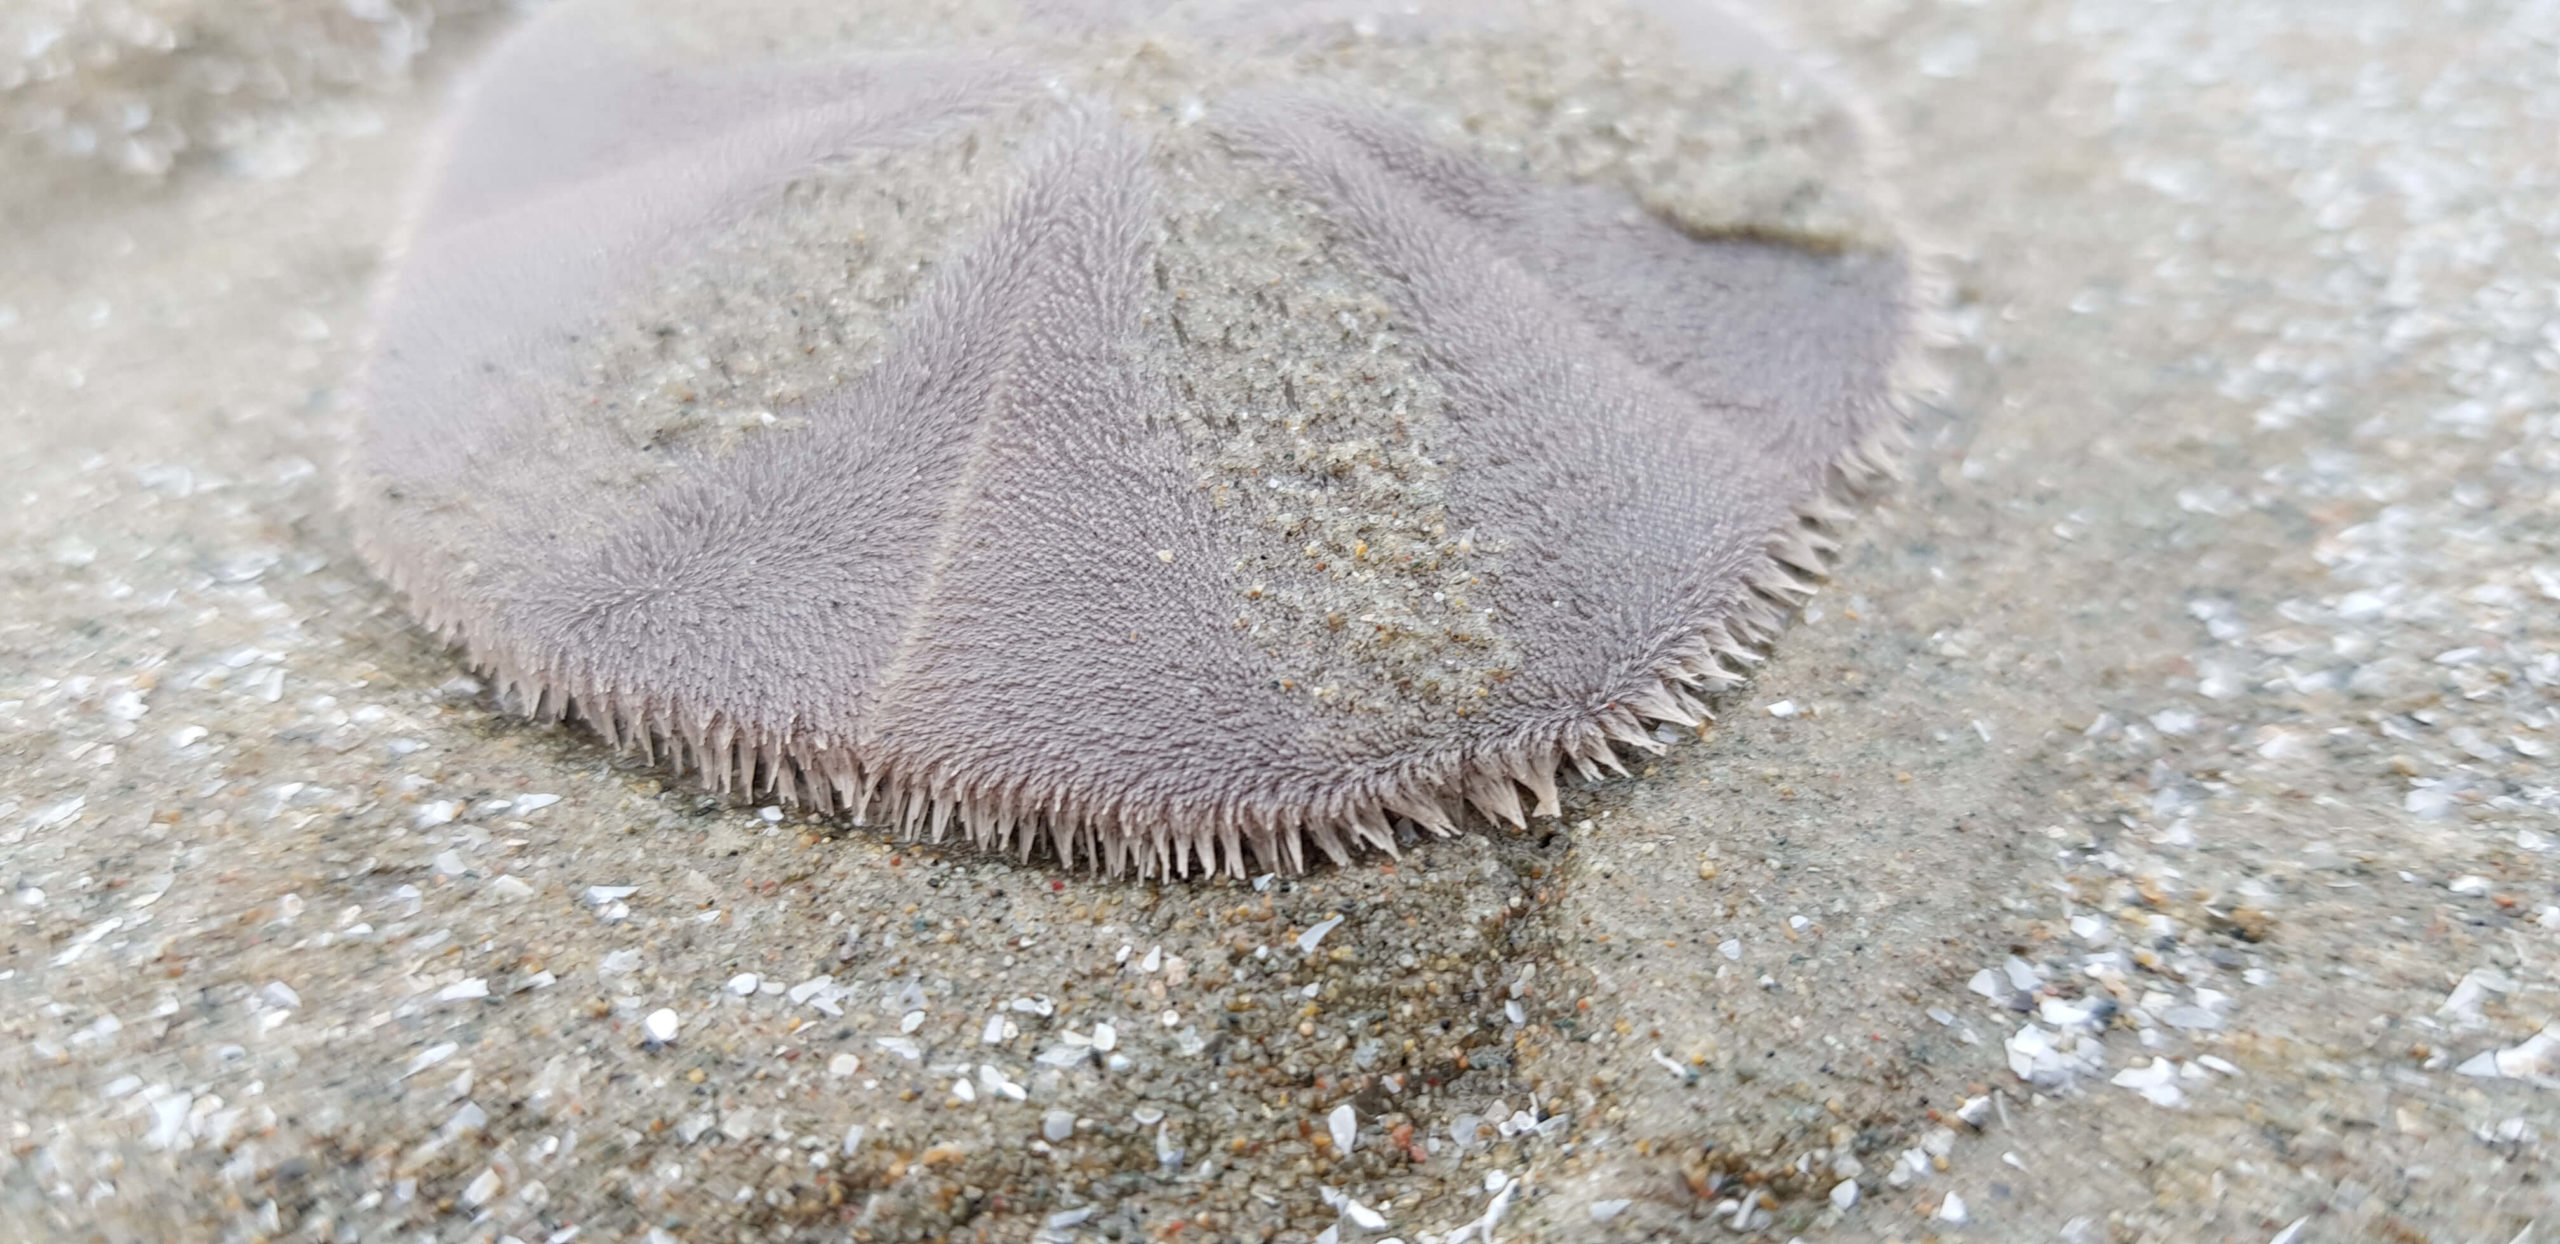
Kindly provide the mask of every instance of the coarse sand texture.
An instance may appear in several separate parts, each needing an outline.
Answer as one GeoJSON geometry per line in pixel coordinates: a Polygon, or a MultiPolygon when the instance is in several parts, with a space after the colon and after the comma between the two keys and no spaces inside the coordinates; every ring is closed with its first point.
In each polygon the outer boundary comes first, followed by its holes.
{"type": "Polygon", "coordinates": [[[1506,821],[1555,810],[1558,769],[1592,775],[1690,725],[1808,590],[1848,500],[1874,478],[1908,384],[1915,280],[1851,112],[1741,27],[1698,5],[1001,5],[970,0],[910,6],[562,6],[503,43],[455,104],[382,294],[348,499],[372,563],[530,712],[573,717],[732,790],[839,809],[864,822],[1141,875],[1281,869],[1456,826],[1465,806],[1506,821]]]}

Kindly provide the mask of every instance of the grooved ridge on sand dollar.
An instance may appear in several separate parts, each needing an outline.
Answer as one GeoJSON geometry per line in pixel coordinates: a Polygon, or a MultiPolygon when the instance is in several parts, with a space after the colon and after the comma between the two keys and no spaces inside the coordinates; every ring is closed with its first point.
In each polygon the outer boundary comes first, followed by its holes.
{"type": "Polygon", "coordinates": [[[1554,810],[1559,766],[1594,775],[1705,713],[1694,695],[1733,680],[1821,571],[1847,499],[1875,476],[1908,380],[1914,280],[1849,111],[1749,32],[1702,5],[1653,4],[821,6],[568,5],[505,42],[457,103],[382,302],[349,497],[368,556],[531,712],[589,720],[610,739],[698,770],[721,789],[819,804],[900,830],[1154,875],[1284,867],[1455,828],[1465,806],[1510,822],[1554,810]]]}

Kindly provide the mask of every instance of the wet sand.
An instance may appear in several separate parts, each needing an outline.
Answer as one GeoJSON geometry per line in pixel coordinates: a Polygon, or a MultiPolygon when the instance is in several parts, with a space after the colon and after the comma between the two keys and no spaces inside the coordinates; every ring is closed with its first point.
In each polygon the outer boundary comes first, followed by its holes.
{"type": "Polygon", "coordinates": [[[0,418],[11,503],[0,514],[0,912],[0,1223],[26,1238],[935,1238],[1444,1240],[1492,1215],[1503,1239],[2511,1240],[2555,1230],[2544,1137],[2560,1127],[2560,861],[2560,165],[2560,5],[1819,2],[1790,7],[1780,24],[1864,91],[1908,148],[1896,179],[1957,284],[1950,392],[1924,418],[1909,480],[1864,523],[1828,586],[1706,738],[1569,798],[1563,820],[1271,882],[1135,885],[893,842],[854,828],[716,803],[575,731],[514,721],[362,571],[332,502],[365,306],[437,83],[470,41],[428,53],[420,85],[338,90],[309,105],[292,160],[181,159],[159,180],[49,166],[9,196],[0,266],[0,418]]]}

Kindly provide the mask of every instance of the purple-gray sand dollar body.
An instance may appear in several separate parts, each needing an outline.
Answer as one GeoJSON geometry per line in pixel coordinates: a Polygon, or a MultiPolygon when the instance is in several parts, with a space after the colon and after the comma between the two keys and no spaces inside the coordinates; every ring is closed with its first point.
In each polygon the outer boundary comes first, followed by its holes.
{"type": "Polygon", "coordinates": [[[373,563],[533,712],[583,717],[613,739],[703,770],[720,788],[838,807],[870,822],[1148,874],[1286,867],[1453,826],[1464,805],[1509,821],[1552,809],[1559,765],[1594,773],[1704,712],[1691,693],[1725,684],[1799,598],[1896,421],[1914,284],[1844,109],[1707,8],[1459,5],[1383,17],[1356,6],[1004,6],[960,2],[888,14],[773,4],[703,16],[674,6],[569,5],[510,39],[456,104],[383,298],[349,500],[373,563]]]}

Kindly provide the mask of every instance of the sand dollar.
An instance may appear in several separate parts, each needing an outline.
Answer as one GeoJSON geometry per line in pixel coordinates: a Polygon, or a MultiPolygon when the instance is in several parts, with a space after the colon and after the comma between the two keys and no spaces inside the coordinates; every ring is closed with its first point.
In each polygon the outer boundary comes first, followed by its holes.
{"type": "Polygon", "coordinates": [[[1466,805],[1506,821],[1554,810],[1559,765],[1594,774],[1688,723],[1802,595],[1895,413],[1914,279],[1849,112],[1762,41],[1703,5],[993,3],[906,6],[568,4],[505,41],[455,106],[383,296],[349,501],[368,557],[522,704],[702,771],[721,789],[828,805],[868,822],[1152,874],[1278,868],[1454,827],[1466,805]]]}

